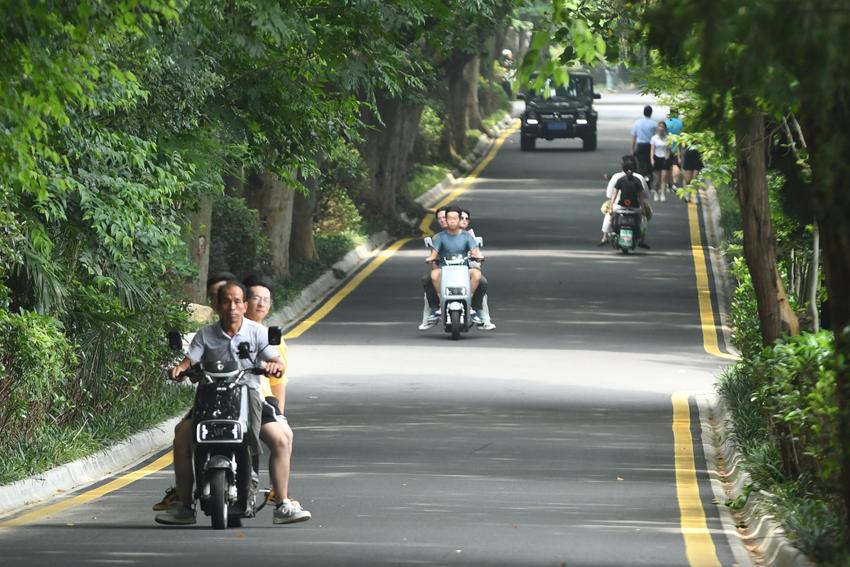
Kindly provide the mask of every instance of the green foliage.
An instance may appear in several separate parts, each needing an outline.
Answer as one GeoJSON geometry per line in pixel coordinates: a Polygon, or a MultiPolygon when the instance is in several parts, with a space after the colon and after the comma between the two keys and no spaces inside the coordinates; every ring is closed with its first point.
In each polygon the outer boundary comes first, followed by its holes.
{"type": "Polygon", "coordinates": [[[302,291],[347,254],[352,249],[366,241],[366,236],[362,233],[351,231],[345,231],[340,233],[328,234],[319,234],[315,236],[315,244],[320,260],[316,262],[301,262],[293,263],[290,268],[291,274],[290,278],[282,282],[277,282],[273,291],[273,300],[275,305],[283,305],[292,300],[302,291]]]}
{"type": "Polygon", "coordinates": [[[345,189],[337,185],[333,185],[328,188],[323,188],[320,194],[314,221],[314,234],[319,235],[331,235],[349,232],[360,233],[363,228],[363,219],[357,207],[345,189]]]}
{"type": "Polygon", "coordinates": [[[817,334],[806,333],[785,339],[753,360],[752,364],[765,382],[755,393],[754,397],[772,418],[789,426],[797,456],[803,470],[811,471],[817,484],[827,489],[838,489],[840,468],[840,441],[837,428],[838,405],[836,396],[834,342],[832,332],[824,331],[817,334]]]}
{"type": "Polygon", "coordinates": [[[248,207],[243,199],[222,194],[215,197],[213,203],[212,226],[210,241],[209,272],[229,271],[241,278],[253,273],[269,273],[271,269],[269,262],[269,243],[264,231],[257,211],[248,207]]]}
{"type": "Polygon", "coordinates": [[[439,158],[439,148],[445,126],[444,121],[431,106],[425,106],[421,114],[417,138],[414,145],[413,156],[414,160],[421,164],[431,164],[436,162],[439,158]]]}
{"type": "Polygon", "coordinates": [[[4,400],[0,407],[0,428],[4,433],[0,448],[11,443],[29,441],[42,425],[55,419],[68,409],[68,389],[78,363],[74,353],[74,345],[65,337],[61,322],[54,318],[30,311],[14,314],[0,310],[0,399],[4,400]]]}
{"type": "Polygon", "coordinates": [[[481,131],[477,129],[470,129],[466,131],[465,149],[467,154],[473,151],[482,135],[481,131]]]}
{"type": "Polygon", "coordinates": [[[795,544],[821,564],[841,565],[843,540],[840,507],[832,495],[838,491],[840,452],[840,442],[835,417],[836,411],[834,339],[829,331],[785,339],[774,347],[765,349],[724,372],[718,383],[718,392],[726,402],[732,418],[734,440],[744,457],[742,465],[750,475],[752,484],[747,493],[761,491],[767,507],[783,524],[795,544]],[[787,425],[791,433],[793,450],[804,473],[800,478],[790,479],[783,475],[775,424],[787,425]]]}
{"type": "Polygon", "coordinates": [[[410,196],[414,199],[420,196],[429,190],[435,185],[443,180],[447,174],[451,172],[451,169],[448,165],[434,164],[428,165],[418,165],[413,167],[407,181],[407,190],[410,196]]]}
{"type": "Polygon", "coordinates": [[[730,323],[733,330],[731,339],[733,344],[741,353],[744,359],[750,359],[758,355],[763,350],[763,343],[761,334],[756,301],[751,277],[745,261],[743,257],[739,257],[733,260],[730,271],[737,282],[730,304],[730,323]]]}

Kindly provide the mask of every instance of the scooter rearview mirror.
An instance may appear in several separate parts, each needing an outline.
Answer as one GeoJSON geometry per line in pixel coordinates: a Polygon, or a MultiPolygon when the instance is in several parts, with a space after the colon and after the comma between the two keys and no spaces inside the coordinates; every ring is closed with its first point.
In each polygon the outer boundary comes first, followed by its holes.
{"type": "Polygon", "coordinates": [[[268,329],[268,341],[270,345],[280,345],[282,341],[282,331],[280,327],[276,326],[273,326],[268,329]]]}
{"type": "Polygon", "coordinates": [[[181,335],[179,331],[173,329],[167,332],[167,337],[169,348],[176,351],[180,351],[183,347],[183,343],[181,335]]]}

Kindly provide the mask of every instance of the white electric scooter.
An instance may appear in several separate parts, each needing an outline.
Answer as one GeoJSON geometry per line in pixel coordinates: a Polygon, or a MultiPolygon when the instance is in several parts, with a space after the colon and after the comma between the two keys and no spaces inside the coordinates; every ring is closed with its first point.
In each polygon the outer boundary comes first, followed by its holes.
{"type": "MultiPolygon", "coordinates": [[[[470,258],[468,254],[441,259],[441,288],[440,292],[441,308],[445,332],[450,333],[453,340],[459,340],[461,332],[468,332],[474,324],[470,316],[472,309],[472,292],[469,271],[470,258]]],[[[424,240],[427,248],[433,248],[432,238],[427,236],[424,240]]],[[[480,236],[475,239],[479,248],[483,246],[483,240],[480,236]]],[[[485,321],[489,323],[489,315],[485,321]]],[[[486,296],[484,307],[486,311],[486,296]]]]}

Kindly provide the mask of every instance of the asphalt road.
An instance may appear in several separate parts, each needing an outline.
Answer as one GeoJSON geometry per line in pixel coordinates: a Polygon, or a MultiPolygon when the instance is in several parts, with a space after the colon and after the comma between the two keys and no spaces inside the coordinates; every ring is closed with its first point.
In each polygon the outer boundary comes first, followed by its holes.
{"type": "MultiPolygon", "coordinates": [[[[291,372],[287,413],[297,435],[291,491],[314,515],[312,521],[294,526],[273,526],[269,509],[240,529],[212,532],[206,517],[190,529],[156,526],[150,508],[170,482],[169,468],[106,496],[22,527],[0,531],[0,565],[160,564],[225,566],[234,564],[357,565],[687,566],[674,468],[671,393],[708,392],[723,361],[704,352],[685,204],[674,200],[657,204],[649,235],[652,251],[623,257],[609,248],[597,248],[604,190],[603,173],[614,171],[629,142],[628,131],[642,106],[630,104],[600,104],[599,150],[582,153],[579,141],[539,142],[535,153],[520,153],[518,135],[511,136],[460,203],[472,209],[475,232],[484,236],[494,332],[472,332],[454,343],[439,328],[418,332],[425,250],[417,241],[400,250],[318,324],[289,345],[291,372]]],[[[700,493],[720,565],[735,565],[733,551],[721,527],[705,473],[701,448],[695,447],[700,493]]]]}

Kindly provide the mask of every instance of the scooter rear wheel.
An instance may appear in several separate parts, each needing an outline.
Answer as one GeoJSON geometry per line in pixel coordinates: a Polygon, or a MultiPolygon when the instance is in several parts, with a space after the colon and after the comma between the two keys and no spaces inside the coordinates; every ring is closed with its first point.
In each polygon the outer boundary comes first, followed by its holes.
{"type": "Polygon", "coordinates": [[[212,525],[213,529],[220,530],[226,529],[228,524],[228,511],[227,496],[226,475],[224,469],[214,469],[209,472],[210,492],[210,502],[212,525]]]}
{"type": "Polygon", "coordinates": [[[459,311],[450,311],[450,322],[451,336],[453,340],[458,340],[460,337],[461,330],[460,315],[459,311]]]}

